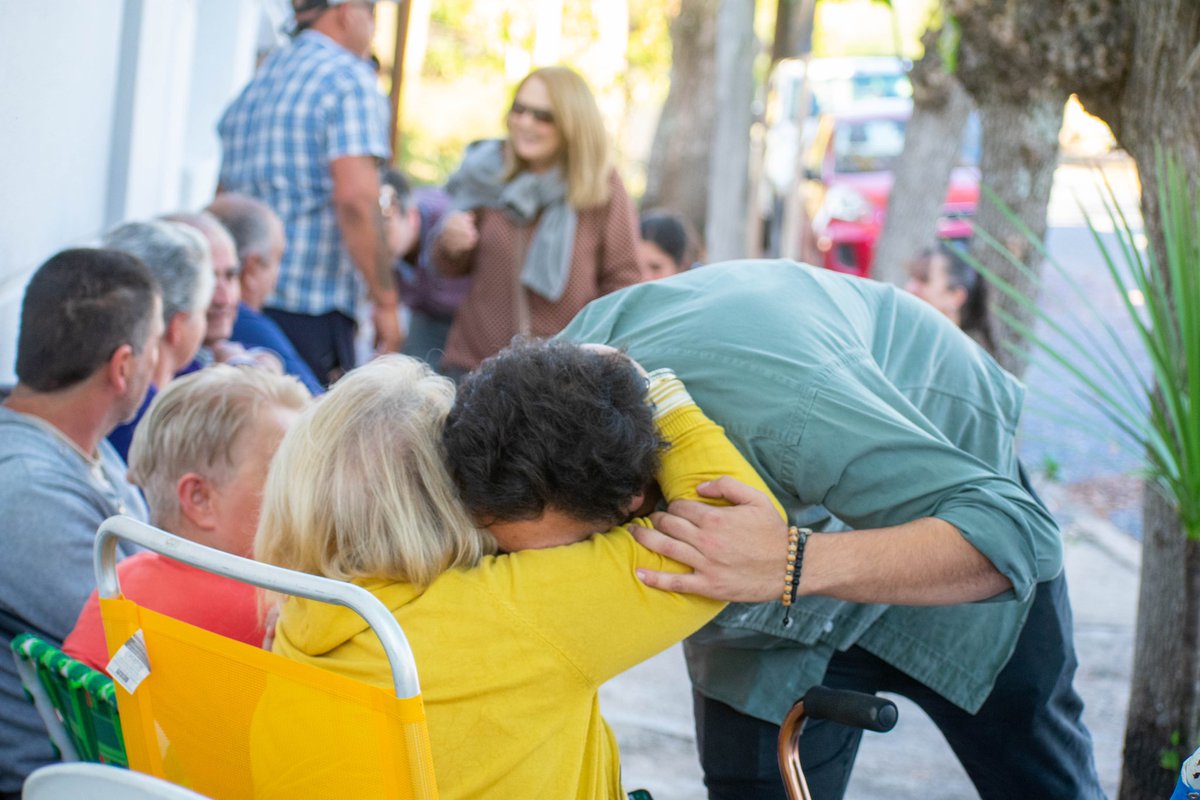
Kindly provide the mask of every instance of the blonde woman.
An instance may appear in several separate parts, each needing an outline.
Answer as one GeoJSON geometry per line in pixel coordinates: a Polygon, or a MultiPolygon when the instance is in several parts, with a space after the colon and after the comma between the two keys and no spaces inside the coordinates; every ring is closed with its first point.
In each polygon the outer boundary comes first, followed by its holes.
{"type": "MultiPolygon", "coordinates": [[[[454,398],[453,384],[414,359],[389,355],[349,373],[285,438],[269,477],[255,556],[263,561],[357,583],[373,593],[396,615],[413,649],[421,679],[433,757],[442,800],[494,797],[621,798],[619,755],[613,734],[599,713],[598,690],[603,682],[692,633],[720,610],[721,602],[651,590],[635,577],[637,568],[683,570],[640,546],[623,526],[596,536],[565,518],[562,534],[520,544],[528,549],[497,555],[495,539],[477,528],[462,506],[442,458],[441,433],[454,398]]],[[[649,384],[656,411],[647,406],[645,379],[623,354],[588,353],[612,387],[596,387],[635,398],[638,408],[629,424],[644,431],[655,451],[667,439],[657,476],[667,498],[694,496],[698,483],[728,473],[766,491],[760,479],[672,376],[660,375],[649,384]]],[[[357,616],[340,608],[291,598],[281,608],[274,649],[285,656],[390,689],[389,665],[376,637],[357,616]]]]}
{"type": "Polygon", "coordinates": [[[433,262],[441,274],[473,276],[471,289],[450,330],[440,369],[447,374],[461,375],[507,345],[516,333],[547,337],[560,331],[589,301],[640,280],[636,210],[609,158],[607,137],[596,101],[582,77],[564,66],[537,69],[519,83],[507,116],[508,139],[477,141],[468,148],[461,165],[447,185],[454,211],[447,215],[434,241],[433,262]]]}

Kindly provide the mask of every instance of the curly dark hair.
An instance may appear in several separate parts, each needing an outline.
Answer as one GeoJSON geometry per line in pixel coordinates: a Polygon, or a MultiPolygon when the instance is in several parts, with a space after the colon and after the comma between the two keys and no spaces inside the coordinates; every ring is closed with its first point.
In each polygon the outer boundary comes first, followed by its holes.
{"type": "Polygon", "coordinates": [[[655,478],[663,445],[645,398],[645,382],[628,359],[621,355],[599,353],[565,341],[519,341],[481,365],[463,380],[442,435],[451,474],[468,509],[476,518],[487,522],[535,519],[548,507],[581,520],[612,526],[628,517],[630,501],[655,478]]]}

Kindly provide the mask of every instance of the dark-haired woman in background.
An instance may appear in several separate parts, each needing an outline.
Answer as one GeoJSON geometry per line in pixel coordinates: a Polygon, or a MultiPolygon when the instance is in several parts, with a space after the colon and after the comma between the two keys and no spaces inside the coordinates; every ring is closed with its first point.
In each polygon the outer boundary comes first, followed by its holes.
{"type": "Polygon", "coordinates": [[[653,280],[670,276],[690,269],[700,261],[697,237],[690,223],[679,213],[664,209],[655,209],[643,213],[640,219],[640,234],[639,253],[645,280],[653,280]]]}
{"type": "Polygon", "coordinates": [[[931,304],[949,318],[991,355],[996,355],[995,344],[991,334],[986,281],[968,264],[957,249],[944,243],[939,243],[937,247],[923,250],[908,265],[909,279],[906,288],[909,292],[931,304]]]}

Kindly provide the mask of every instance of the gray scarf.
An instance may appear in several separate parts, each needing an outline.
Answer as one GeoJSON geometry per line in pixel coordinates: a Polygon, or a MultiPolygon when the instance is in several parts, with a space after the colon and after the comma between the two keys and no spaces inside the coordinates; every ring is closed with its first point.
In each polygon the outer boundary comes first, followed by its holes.
{"type": "Polygon", "coordinates": [[[561,300],[569,276],[577,222],[577,212],[566,203],[566,186],[558,166],[541,173],[521,172],[507,182],[503,183],[503,140],[480,140],[469,145],[460,166],[446,184],[453,208],[465,211],[483,207],[500,208],[518,225],[530,225],[541,216],[529,246],[520,276],[522,285],[551,302],[561,300]]]}

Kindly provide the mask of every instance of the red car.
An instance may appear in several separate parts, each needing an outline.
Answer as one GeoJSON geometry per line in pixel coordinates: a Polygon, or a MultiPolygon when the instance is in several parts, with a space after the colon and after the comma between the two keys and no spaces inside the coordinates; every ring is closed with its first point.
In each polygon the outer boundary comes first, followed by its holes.
{"type": "MultiPolygon", "coordinates": [[[[804,206],[808,224],[802,225],[801,253],[807,261],[837,271],[868,277],[894,179],[892,169],[902,150],[906,126],[911,114],[910,100],[880,101],[856,109],[822,117],[813,144],[805,156],[804,206]]],[[[959,162],[953,169],[938,226],[939,238],[968,240],[979,194],[979,124],[972,115],[959,150],[959,162]]]]}

